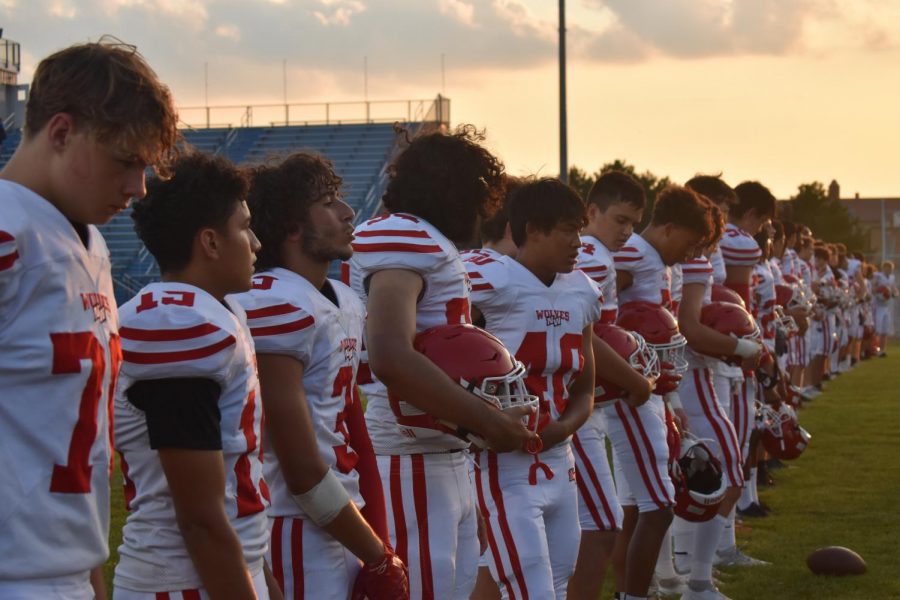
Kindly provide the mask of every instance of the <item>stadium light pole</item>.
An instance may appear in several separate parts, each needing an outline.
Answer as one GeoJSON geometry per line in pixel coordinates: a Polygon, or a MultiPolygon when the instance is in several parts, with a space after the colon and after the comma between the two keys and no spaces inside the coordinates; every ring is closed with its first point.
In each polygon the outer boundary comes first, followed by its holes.
{"type": "Polygon", "coordinates": [[[559,110],[560,180],[564,183],[568,183],[567,138],[567,110],[566,87],[566,53],[565,30],[565,0],[559,0],[559,110]]]}

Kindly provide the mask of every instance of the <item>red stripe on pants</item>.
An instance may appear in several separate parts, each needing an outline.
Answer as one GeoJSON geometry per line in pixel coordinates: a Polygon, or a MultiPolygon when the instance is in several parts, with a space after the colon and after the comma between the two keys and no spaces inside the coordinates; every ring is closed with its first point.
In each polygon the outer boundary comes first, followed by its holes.
{"type": "Polygon", "coordinates": [[[481,512],[484,520],[488,543],[496,568],[500,586],[508,591],[511,600],[517,600],[514,591],[510,585],[504,569],[497,542],[491,522],[491,516],[485,501],[484,486],[482,474],[481,454],[479,453],[475,457],[476,465],[476,489],[479,506],[481,512]]]}
{"type": "Polygon", "coordinates": [[[411,455],[414,506],[418,529],[419,555],[421,575],[422,593],[423,600],[434,600],[434,589],[429,546],[428,525],[427,493],[425,476],[424,457],[420,454],[411,455]]]}

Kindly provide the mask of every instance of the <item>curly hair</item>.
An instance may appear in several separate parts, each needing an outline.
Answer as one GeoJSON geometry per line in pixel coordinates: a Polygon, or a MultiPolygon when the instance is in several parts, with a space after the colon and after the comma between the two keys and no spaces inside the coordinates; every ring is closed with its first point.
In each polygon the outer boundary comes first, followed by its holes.
{"type": "Polygon", "coordinates": [[[387,211],[391,213],[408,213],[425,219],[452,241],[463,244],[474,237],[477,217],[488,218],[502,205],[504,167],[502,162],[481,145],[484,135],[471,125],[459,126],[455,134],[431,133],[416,137],[398,157],[390,168],[390,180],[382,200],[387,211]]]}
{"type": "Polygon", "coordinates": [[[707,242],[706,246],[712,246],[719,243],[723,235],[726,225],[725,215],[721,208],[715,203],[711,201],[708,201],[708,208],[711,222],[713,226],[713,230],[707,242]]]}
{"type": "Polygon", "coordinates": [[[312,152],[297,152],[286,157],[279,163],[273,163],[257,167],[251,173],[250,189],[247,200],[251,215],[251,226],[263,246],[257,254],[256,270],[261,271],[284,265],[281,254],[281,246],[288,235],[301,229],[307,220],[311,205],[324,196],[332,194],[339,197],[343,179],[336,174],[330,160],[312,152]]]}
{"type": "Polygon", "coordinates": [[[482,221],[480,229],[481,238],[483,242],[496,242],[500,240],[504,237],[509,220],[509,200],[518,190],[528,182],[533,181],[533,177],[518,177],[505,174],[503,178],[504,182],[504,195],[501,206],[493,215],[482,221]]]}
{"type": "Polygon", "coordinates": [[[571,187],[554,178],[548,177],[524,184],[509,200],[509,222],[513,240],[517,246],[522,246],[526,241],[527,224],[530,224],[543,232],[548,233],[560,223],[569,221],[575,222],[581,227],[587,224],[586,206],[579,194],[571,187]]]}
{"type": "Polygon", "coordinates": [[[73,117],[76,127],[90,131],[99,141],[117,146],[119,150],[135,156],[146,164],[155,166],[160,173],[168,174],[168,165],[177,157],[175,145],[178,140],[177,115],[169,88],[162,84],[136,48],[109,36],[105,36],[99,42],[75,45],[57,52],[42,60],[35,71],[27,103],[24,131],[27,138],[41,130],[56,113],[68,113],[73,117]]]}
{"type": "Polygon", "coordinates": [[[187,266],[192,258],[193,241],[198,231],[208,227],[219,229],[224,227],[239,203],[245,200],[249,185],[247,175],[227,159],[202,153],[192,153],[181,156],[173,165],[171,178],[155,178],[149,181],[147,196],[134,204],[132,218],[138,236],[156,260],[162,273],[177,271],[187,266]]]}
{"type": "Polygon", "coordinates": [[[700,234],[706,240],[711,239],[715,228],[711,214],[711,202],[705,197],[690,188],[676,185],[669,185],[660,192],[656,200],[651,221],[653,226],[662,226],[670,223],[700,234]]]}

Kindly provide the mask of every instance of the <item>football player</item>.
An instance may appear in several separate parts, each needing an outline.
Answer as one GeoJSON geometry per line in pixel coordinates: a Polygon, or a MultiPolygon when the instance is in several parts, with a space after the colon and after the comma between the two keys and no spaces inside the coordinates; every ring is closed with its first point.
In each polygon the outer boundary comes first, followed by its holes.
{"type": "Polygon", "coordinates": [[[496,451],[516,450],[535,437],[521,420],[532,411],[524,406],[501,412],[464,389],[412,346],[416,334],[436,325],[471,323],[469,280],[456,246],[474,239],[479,218],[488,218],[497,207],[502,191],[502,164],[478,143],[481,139],[473,127],[463,127],[456,134],[432,133],[416,137],[396,159],[383,201],[387,213],[356,227],[351,263],[357,292],[367,303],[366,338],[370,368],[379,381],[368,397],[366,417],[388,503],[388,526],[394,548],[409,568],[411,598],[468,598],[474,584],[479,553],[476,514],[466,457],[467,442],[450,433],[437,420],[479,434],[496,451]]]}
{"type": "MultiPolygon", "coordinates": [[[[655,394],[645,405],[626,411],[619,405],[605,409],[608,425],[606,429],[615,453],[617,474],[622,473],[623,485],[617,487],[624,514],[622,532],[617,540],[614,557],[617,585],[627,598],[646,598],[658,555],[672,518],[674,488],[668,472],[668,448],[666,442],[665,410],[661,396],[655,394]],[[630,444],[636,429],[645,444],[640,450],[630,444]]],[[[668,310],[672,307],[669,267],[697,254],[704,241],[710,237],[713,228],[707,201],[688,188],[671,186],[660,193],[656,202],[650,224],[641,234],[633,234],[628,241],[614,256],[620,305],[630,301],[644,301],[668,310]]]]}
{"type": "Polygon", "coordinates": [[[880,271],[875,271],[873,279],[873,308],[876,337],[876,344],[880,350],[878,356],[885,357],[887,338],[894,334],[893,311],[894,299],[898,294],[895,279],[893,261],[883,261],[880,271]]]}
{"type": "MultiPolygon", "coordinates": [[[[759,182],[747,181],[738,185],[735,189],[738,201],[729,211],[725,233],[720,244],[726,268],[726,285],[740,295],[748,309],[752,310],[755,298],[752,292],[753,273],[762,259],[763,252],[754,237],[775,215],[776,199],[768,189],[759,182]]],[[[757,382],[751,371],[745,371],[745,376],[732,400],[732,419],[741,449],[741,456],[745,461],[749,456],[749,447],[752,428],[755,421],[757,382]]],[[[723,531],[716,557],[716,564],[731,565],[759,565],[765,563],[747,556],[737,548],[734,531],[734,508],[723,531]]],[[[745,481],[748,475],[745,470],[745,481]]]]}
{"type": "Polygon", "coordinates": [[[114,579],[116,600],[153,600],[161,597],[268,598],[264,559],[269,537],[266,515],[269,494],[262,474],[261,437],[262,408],[253,344],[242,307],[227,295],[250,289],[255,254],[261,246],[250,228],[250,214],[245,201],[248,185],[247,176],[223,158],[197,153],[178,160],[172,178],[151,180],[148,196],[133,207],[136,232],[160,266],[162,281],[149,284],[121,308],[123,361],[115,399],[115,445],[120,454],[128,513],[114,579]]]}
{"type": "Polygon", "coordinates": [[[0,597],[7,599],[42,598],[93,599],[90,570],[98,597],[106,596],[99,570],[108,557],[110,445],[109,405],[121,358],[109,254],[98,228],[145,193],[145,169],[152,165],[164,167],[177,137],[177,118],[170,94],[134,47],[107,40],[68,47],[42,60],[35,71],[27,103],[22,141],[0,175],[0,343],[3,349],[0,364],[0,455],[7,471],[0,486],[0,556],[0,597]]]}
{"type": "MultiPolygon", "coordinates": [[[[599,595],[622,521],[622,510],[619,504],[610,468],[606,444],[606,421],[603,408],[613,403],[595,403],[590,417],[572,438],[579,492],[579,517],[582,533],[578,558],[568,591],[571,600],[594,599],[599,595]]],[[[610,171],[597,178],[587,196],[587,224],[584,228],[577,267],[601,287],[603,301],[600,323],[614,324],[617,316],[616,274],[613,256],[627,241],[641,220],[645,202],[645,192],[640,183],[626,172],[610,171]]],[[[629,391],[629,401],[635,405],[643,404],[649,397],[651,386],[643,377],[616,382],[629,391]]],[[[595,337],[594,343],[595,361],[598,370],[619,364],[607,355],[608,346],[595,337]]],[[[602,376],[612,379],[632,374],[633,369],[615,368],[602,376]]]]}
{"type": "Polygon", "coordinates": [[[565,599],[567,583],[574,569],[580,532],[577,514],[575,465],[569,439],[589,416],[593,401],[594,362],[592,348],[592,324],[599,319],[601,308],[599,289],[582,272],[574,270],[581,241],[579,235],[585,220],[585,204],[573,189],[549,177],[523,185],[509,200],[509,224],[517,250],[515,258],[505,257],[481,266],[467,261],[470,277],[480,282],[480,288],[472,293],[473,310],[484,316],[486,330],[499,338],[525,367],[527,391],[539,398],[542,425],[540,447],[503,454],[485,450],[476,457],[476,490],[487,530],[490,570],[504,598],[528,597],[565,599]]]}
{"type": "Polygon", "coordinates": [[[335,174],[330,162],[314,154],[298,153],[287,157],[279,165],[259,167],[254,173],[248,200],[253,228],[264,246],[257,259],[253,290],[233,297],[243,305],[256,348],[263,404],[266,413],[265,474],[273,501],[268,516],[271,535],[268,562],[286,597],[345,600],[356,585],[372,600],[409,598],[405,567],[382,539],[388,540],[382,487],[364,419],[356,381],[366,309],[348,286],[326,277],[331,262],[351,257],[353,210],[340,197],[341,178],[335,174]],[[366,506],[382,540],[357,509],[366,506]]]}
{"type": "MultiPolygon", "coordinates": [[[[679,328],[687,340],[689,369],[679,389],[679,395],[689,419],[692,433],[700,439],[715,440],[710,446],[723,466],[724,475],[728,480],[728,489],[714,519],[699,523],[690,523],[677,517],[673,527],[676,553],[687,552],[691,555],[690,580],[682,598],[699,600],[721,598],[712,580],[713,563],[721,534],[728,522],[728,516],[740,496],[743,482],[742,463],[737,437],[729,415],[718,399],[713,377],[720,362],[712,356],[741,356],[746,369],[756,368],[762,348],[760,344],[747,340],[733,338],[701,323],[701,309],[710,301],[713,281],[713,268],[707,256],[702,255],[682,263],[684,282],[678,317],[679,328]],[[693,535],[684,535],[688,529],[693,535]]],[[[717,228],[704,254],[710,254],[722,235],[725,224],[720,210],[712,204],[713,221],[717,228]]]]}

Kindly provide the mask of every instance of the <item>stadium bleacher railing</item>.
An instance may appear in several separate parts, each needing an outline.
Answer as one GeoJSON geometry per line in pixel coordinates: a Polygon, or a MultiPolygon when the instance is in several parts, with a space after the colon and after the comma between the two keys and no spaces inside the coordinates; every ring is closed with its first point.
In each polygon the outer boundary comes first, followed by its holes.
{"type": "Polygon", "coordinates": [[[179,108],[179,117],[186,126],[197,129],[204,128],[228,127],[330,125],[368,123],[414,122],[421,119],[436,122],[449,123],[449,100],[439,95],[436,99],[359,101],[307,103],[257,104],[212,106],[191,106],[179,108]]]}

